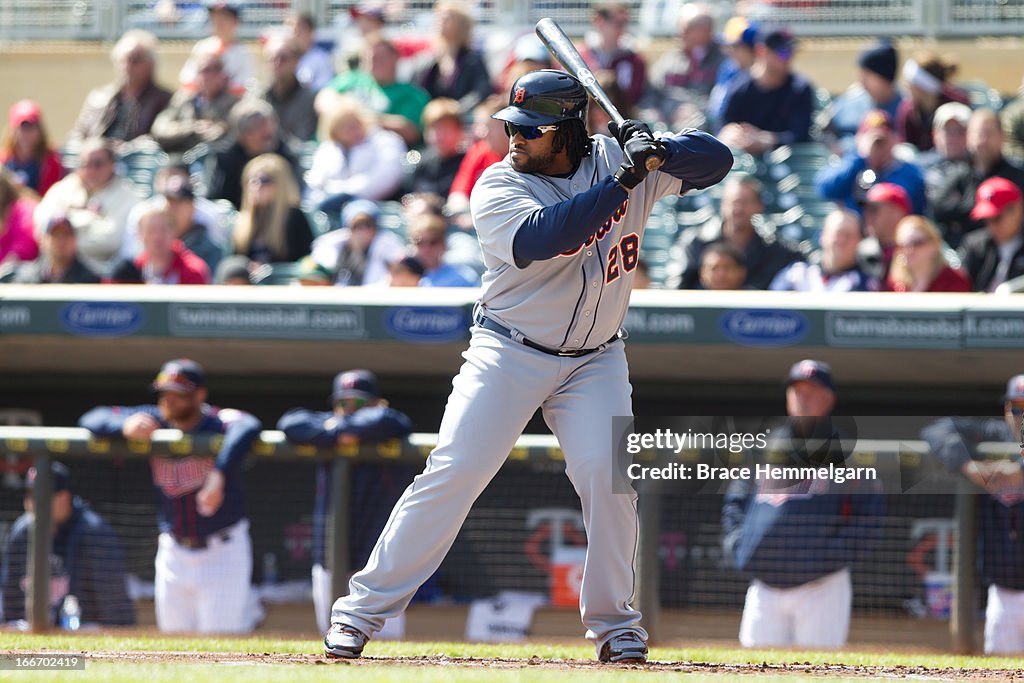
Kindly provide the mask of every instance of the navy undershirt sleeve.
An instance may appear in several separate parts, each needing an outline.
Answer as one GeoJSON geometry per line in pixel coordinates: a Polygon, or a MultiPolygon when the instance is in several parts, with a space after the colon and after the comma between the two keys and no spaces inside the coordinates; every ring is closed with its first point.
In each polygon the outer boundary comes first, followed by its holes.
{"type": "Polygon", "coordinates": [[[589,189],[567,200],[538,209],[529,214],[517,231],[513,241],[513,254],[518,264],[549,259],[580,246],[603,225],[628,197],[628,193],[612,176],[608,176],[589,189]]]}
{"type": "Polygon", "coordinates": [[[733,157],[729,148],[713,136],[703,131],[688,130],[678,135],[660,138],[668,153],[660,172],[666,173],[683,181],[681,192],[695,189],[700,190],[711,186],[721,181],[731,169],[733,162],[733,157]]]}

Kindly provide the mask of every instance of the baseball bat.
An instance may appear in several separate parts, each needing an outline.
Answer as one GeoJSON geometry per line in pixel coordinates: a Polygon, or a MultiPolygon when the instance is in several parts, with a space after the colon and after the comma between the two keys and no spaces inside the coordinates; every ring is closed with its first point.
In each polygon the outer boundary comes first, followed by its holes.
{"type": "MultiPolygon", "coordinates": [[[[605,93],[571,41],[557,23],[550,18],[541,18],[536,25],[536,34],[555,58],[566,68],[568,72],[579,80],[587,92],[617,125],[621,125],[625,119],[605,93]]],[[[663,163],[663,159],[653,156],[647,159],[645,165],[649,172],[659,169],[663,163]]]]}

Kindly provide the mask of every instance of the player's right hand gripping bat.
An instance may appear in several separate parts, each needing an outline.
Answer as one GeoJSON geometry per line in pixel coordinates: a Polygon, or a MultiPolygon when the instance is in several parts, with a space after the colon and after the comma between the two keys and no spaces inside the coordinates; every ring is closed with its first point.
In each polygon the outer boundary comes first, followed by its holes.
{"type": "MultiPolygon", "coordinates": [[[[555,21],[549,18],[541,18],[536,25],[536,34],[555,58],[564,66],[569,73],[579,80],[587,92],[617,125],[621,126],[625,120],[598,83],[594,75],[587,67],[581,56],[568,37],[555,21]]],[[[649,172],[656,170],[664,163],[664,154],[646,158],[645,166],[649,172]]]]}

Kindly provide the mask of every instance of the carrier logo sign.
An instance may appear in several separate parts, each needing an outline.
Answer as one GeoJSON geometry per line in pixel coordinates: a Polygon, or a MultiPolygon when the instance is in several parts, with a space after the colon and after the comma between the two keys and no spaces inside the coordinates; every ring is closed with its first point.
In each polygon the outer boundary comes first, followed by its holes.
{"type": "Polygon", "coordinates": [[[418,343],[444,343],[464,339],[467,333],[469,323],[466,311],[461,308],[424,307],[402,307],[392,309],[386,314],[385,323],[388,331],[394,336],[403,340],[418,343]]]}
{"type": "Polygon", "coordinates": [[[810,327],[805,316],[794,311],[778,310],[739,310],[728,312],[722,315],[719,322],[721,331],[725,337],[737,344],[760,347],[777,347],[795,344],[805,337],[810,327]]]}
{"type": "Polygon", "coordinates": [[[139,306],[132,304],[108,302],[82,302],[65,305],[60,312],[60,320],[64,327],[74,334],[89,336],[123,336],[131,334],[140,328],[144,321],[144,314],[139,306]]]}

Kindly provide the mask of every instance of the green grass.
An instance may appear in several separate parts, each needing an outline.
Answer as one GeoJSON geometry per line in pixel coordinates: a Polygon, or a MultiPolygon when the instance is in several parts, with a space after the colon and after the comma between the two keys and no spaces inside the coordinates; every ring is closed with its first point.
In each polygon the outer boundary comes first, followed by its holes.
{"type": "MultiPolygon", "coordinates": [[[[440,660],[422,665],[380,662],[351,665],[343,662],[311,663],[269,663],[260,661],[204,662],[197,656],[195,661],[150,663],[89,661],[85,672],[23,672],[0,675],[4,681],[82,681],[172,683],[195,680],[222,683],[253,683],[265,681],[285,681],[297,683],[344,680],[359,683],[469,683],[475,681],[541,683],[599,683],[624,680],[684,680],[719,683],[736,678],[736,674],[671,671],[664,669],[628,671],[591,667],[575,670],[523,666],[516,668],[479,668],[440,660]]],[[[258,653],[320,655],[320,641],[253,638],[216,638],[78,634],[39,635],[18,633],[1,633],[0,650],[65,653],[155,651],[198,653],[258,653]]],[[[1020,659],[896,653],[761,651],[713,647],[680,649],[652,648],[651,659],[662,662],[703,662],[723,664],[836,664],[877,667],[920,666],[936,669],[1020,669],[1020,659]]],[[[586,646],[535,644],[498,645],[492,644],[398,642],[378,641],[367,647],[366,655],[373,658],[446,656],[453,658],[465,658],[593,660],[593,648],[586,646]]],[[[855,680],[838,676],[826,678],[796,673],[747,670],[742,677],[781,683],[815,680],[855,680]]]]}

